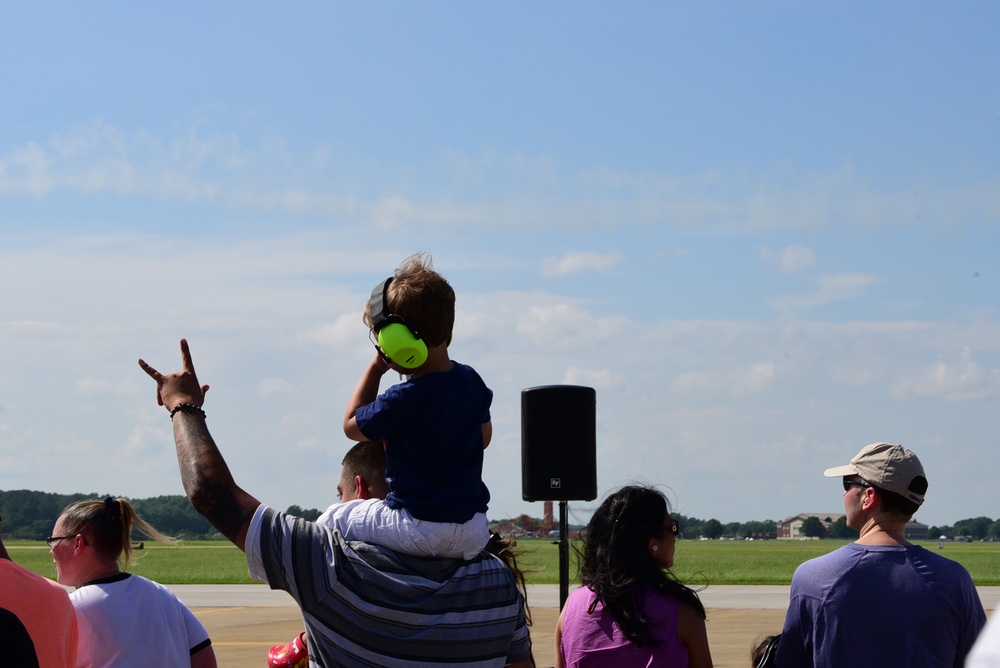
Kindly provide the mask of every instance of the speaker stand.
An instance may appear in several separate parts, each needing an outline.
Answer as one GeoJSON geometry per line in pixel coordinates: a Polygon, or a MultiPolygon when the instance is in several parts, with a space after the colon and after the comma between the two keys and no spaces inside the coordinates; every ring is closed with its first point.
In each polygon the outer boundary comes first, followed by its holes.
{"type": "Polygon", "coordinates": [[[568,505],[566,500],[559,501],[560,525],[559,556],[560,578],[560,611],[561,611],[568,597],[569,581],[569,543],[568,520],[568,505]]]}

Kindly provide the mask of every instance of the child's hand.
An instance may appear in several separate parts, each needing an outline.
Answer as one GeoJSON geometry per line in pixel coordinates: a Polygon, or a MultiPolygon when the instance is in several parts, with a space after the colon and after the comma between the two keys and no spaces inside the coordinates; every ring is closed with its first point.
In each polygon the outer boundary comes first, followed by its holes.
{"type": "Polygon", "coordinates": [[[348,403],[343,423],[345,434],[351,440],[359,441],[370,440],[358,429],[355,413],[359,408],[376,400],[381,378],[390,368],[389,364],[385,361],[379,351],[363,373],[348,403]]]}
{"type": "Polygon", "coordinates": [[[370,366],[374,369],[378,371],[381,376],[391,369],[391,366],[380,350],[376,349],[376,354],[374,359],[370,366]]]}

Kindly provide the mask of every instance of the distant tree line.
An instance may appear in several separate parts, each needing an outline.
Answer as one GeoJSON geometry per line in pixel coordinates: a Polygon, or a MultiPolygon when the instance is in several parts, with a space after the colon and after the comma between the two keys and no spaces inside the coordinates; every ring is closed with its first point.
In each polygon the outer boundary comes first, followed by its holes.
{"type": "MultiPolygon", "coordinates": [[[[106,494],[58,494],[25,490],[0,491],[0,532],[9,539],[43,540],[50,535],[55,522],[66,506],[83,499],[103,498],[106,494]]],[[[191,505],[186,496],[172,495],[129,500],[140,515],[164,534],[189,539],[221,539],[220,535],[191,505]]],[[[773,520],[723,523],[714,518],[706,520],[678,515],[682,536],[689,539],[708,538],[772,538],[776,536],[778,523],[773,520]]],[[[928,534],[933,540],[942,535],[955,540],[1000,539],[1000,519],[993,520],[985,516],[961,520],[950,526],[931,526],[928,534]]],[[[807,536],[853,539],[859,534],[846,526],[846,517],[841,516],[831,527],[827,535],[819,518],[809,518],[804,522],[802,532],[807,536]]],[[[311,521],[319,517],[322,511],[291,505],[286,513],[311,521]]],[[[525,529],[542,526],[542,520],[524,515],[510,521],[525,529]]],[[[572,524],[571,531],[582,527],[572,524]]]]}
{"type": "MultiPolygon", "coordinates": [[[[43,540],[50,535],[58,517],[67,506],[80,500],[104,498],[107,494],[88,493],[60,494],[26,490],[0,491],[0,533],[7,539],[43,540]]],[[[140,499],[128,499],[137,513],[165,535],[192,540],[222,539],[221,535],[195,510],[185,495],[169,495],[140,499]]],[[[315,509],[303,509],[293,504],[286,512],[314,521],[322,512],[315,509]]]]}
{"type": "Polygon", "coordinates": [[[12,491],[0,491],[0,512],[2,519],[0,530],[5,538],[15,538],[37,540],[43,540],[51,534],[55,522],[65,507],[76,501],[89,498],[98,498],[98,494],[79,494],[65,495],[25,490],[14,490],[12,491]]]}
{"type": "MultiPolygon", "coordinates": [[[[713,518],[708,520],[677,515],[680,522],[682,538],[691,539],[705,538],[710,539],[772,539],[777,537],[778,522],[773,520],[723,523],[713,518]]],[[[951,538],[970,536],[974,539],[997,537],[1000,533],[1000,520],[994,522],[987,517],[960,521],[953,527],[931,527],[928,534],[934,539],[943,534],[951,538]]],[[[802,534],[809,537],[853,540],[859,537],[858,531],[848,528],[846,522],[846,516],[841,516],[827,529],[818,517],[809,517],[803,522],[802,534]]],[[[538,533],[543,521],[525,514],[513,519],[494,521],[494,524],[507,524],[527,533],[538,533]]],[[[583,525],[570,525],[570,532],[582,529],[583,525]]]]}
{"type": "Polygon", "coordinates": [[[777,522],[772,520],[723,523],[714,518],[706,520],[678,515],[682,537],[690,539],[697,539],[702,537],[710,539],[729,538],[775,538],[777,533],[777,522]]]}
{"type": "Polygon", "coordinates": [[[953,540],[967,539],[972,540],[980,540],[985,539],[1000,540],[1000,519],[994,520],[984,516],[975,518],[963,519],[950,526],[930,526],[928,534],[930,538],[935,539],[942,535],[953,540]]]}
{"type": "Polygon", "coordinates": [[[297,505],[292,505],[286,510],[287,514],[296,516],[309,521],[314,521],[321,515],[322,511],[315,509],[303,509],[297,505]]]}
{"type": "MultiPolygon", "coordinates": [[[[695,539],[703,537],[711,539],[726,538],[776,538],[777,524],[774,520],[722,523],[716,519],[705,520],[681,515],[674,515],[679,520],[682,538],[695,539]]],[[[541,519],[533,518],[525,513],[518,517],[505,520],[494,520],[492,524],[511,526],[522,532],[536,534],[540,533],[545,528],[541,519]]],[[[569,524],[570,533],[583,529],[583,525],[569,524]]],[[[855,538],[858,532],[854,532],[855,538]]]]}
{"type": "MultiPolygon", "coordinates": [[[[681,527],[681,537],[688,539],[706,538],[711,539],[772,539],[777,537],[778,522],[773,520],[723,523],[714,518],[706,520],[677,514],[681,527]]],[[[974,539],[997,537],[1000,526],[1000,520],[994,522],[987,517],[960,521],[953,527],[931,527],[928,534],[935,539],[942,534],[955,539],[969,535],[974,539]]],[[[810,537],[855,540],[860,534],[846,525],[846,516],[841,516],[827,529],[818,517],[809,517],[803,522],[802,534],[810,537]]],[[[538,534],[543,521],[525,514],[513,519],[494,521],[494,524],[515,526],[520,531],[538,534]]],[[[580,525],[570,525],[571,533],[584,527],[580,525]]]]}
{"type": "MultiPolygon", "coordinates": [[[[79,500],[104,498],[105,494],[58,494],[26,490],[0,491],[0,514],[2,518],[0,530],[5,538],[14,539],[43,540],[50,535],[58,517],[67,506],[79,500]]],[[[138,514],[163,533],[167,535],[191,539],[207,539],[220,537],[215,530],[202,516],[197,513],[185,496],[176,495],[129,500],[138,514]]]]}

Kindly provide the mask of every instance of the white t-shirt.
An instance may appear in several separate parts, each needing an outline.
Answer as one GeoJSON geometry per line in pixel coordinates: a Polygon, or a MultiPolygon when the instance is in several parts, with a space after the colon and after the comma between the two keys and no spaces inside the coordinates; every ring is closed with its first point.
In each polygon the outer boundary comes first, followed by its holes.
{"type": "Polygon", "coordinates": [[[94,668],[170,668],[190,666],[191,654],[209,645],[210,640],[206,630],[189,609],[166,587],[140,576],[124,573],[84,585],[69,595],[77,613],[80,639],[78,655],[81,666],[91,662],[94,668]]]}
{"type": "Polygon", "coordinates": [[[995,611],[986,626],[982,631],[966,660],[966,668],[1000,668],[1000,613],[995,611]]]}

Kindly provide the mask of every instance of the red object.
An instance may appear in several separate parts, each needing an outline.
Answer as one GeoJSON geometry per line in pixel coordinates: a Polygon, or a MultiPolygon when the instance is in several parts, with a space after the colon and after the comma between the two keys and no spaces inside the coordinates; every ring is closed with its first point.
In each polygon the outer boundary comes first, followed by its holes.
{"type": "Polygon", "coordinates": [[[305,632],[303,631],[291,641],[284,645],[278,645],[271,647],[268,653],[268,668],[308,668],[308,653],[305,641],[305,632]]]}

